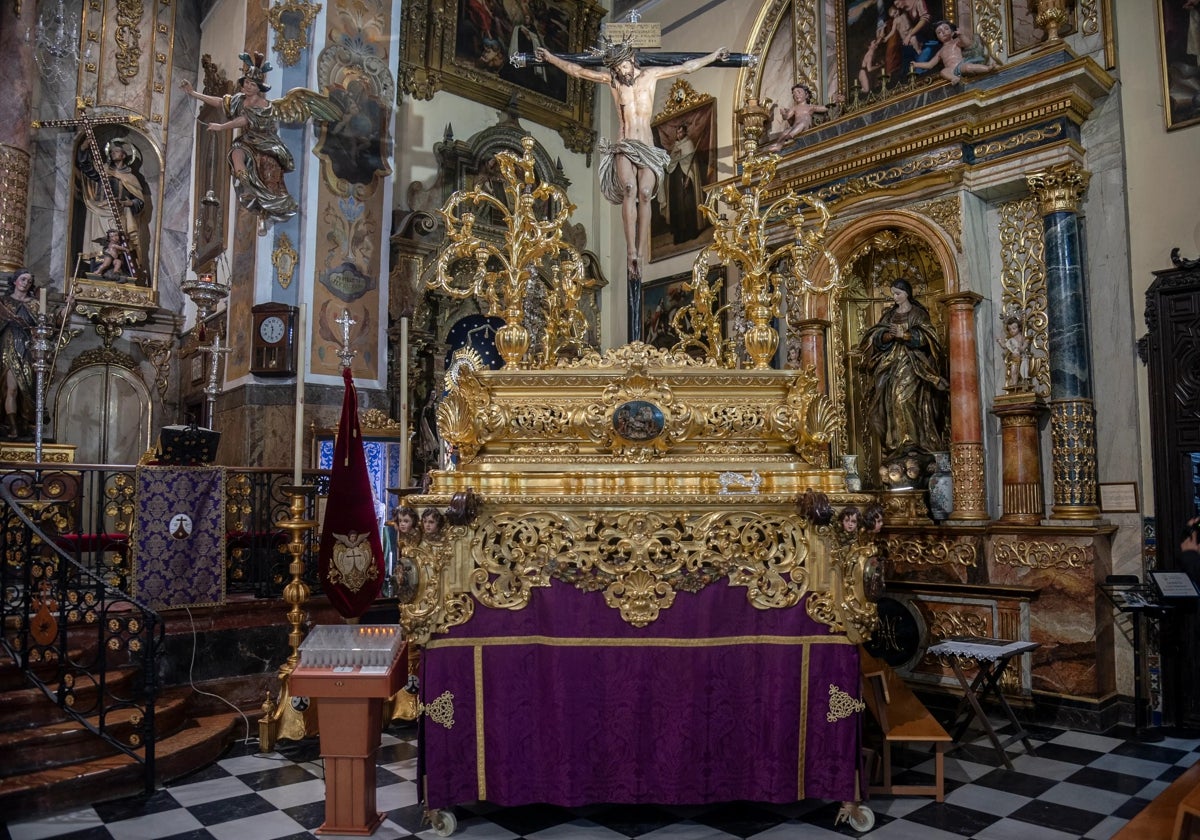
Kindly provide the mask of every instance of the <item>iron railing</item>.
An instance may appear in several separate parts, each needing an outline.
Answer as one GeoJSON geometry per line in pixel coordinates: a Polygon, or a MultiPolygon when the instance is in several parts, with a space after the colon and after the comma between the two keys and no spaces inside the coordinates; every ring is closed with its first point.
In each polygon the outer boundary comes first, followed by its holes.
{"type": "MultiPolygon", "coordinates": [[[[63,711],[116,748],[144,765],[147,792],[154,790],[155,701],[159,691],[157,660],[163,647],[164,625],[158,613],[129,594],[132,576],[130,544],[136,519],[137,466],[0,463],[0,644],[21,668],[63,711]]],[[[264,598],[280,597],[290,578],[286,570],[291,558],[285,547],[291,535],[277,523],[289,517],[291,474],[267,469],[228,469],[226,476],[226,591],[264,598]]],[[[320,590],[315,562],[306,563],[306,581],[314,593],[320,590]]],[[[318,485],[318,497],[324,495],[328,474],[314,471],[304,479],[318,485]]],[[[308,556],[313,556],[315,535],[308,532],[308,556]]]]}

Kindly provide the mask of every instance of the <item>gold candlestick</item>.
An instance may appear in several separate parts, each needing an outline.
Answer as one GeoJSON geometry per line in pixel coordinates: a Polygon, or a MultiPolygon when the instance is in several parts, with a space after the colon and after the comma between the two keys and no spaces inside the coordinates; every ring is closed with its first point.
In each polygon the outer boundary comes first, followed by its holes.
{"type": "Polygon", "coordinates": [[[259,722],[260,751],[271,751],[278,739],[299,740],[316,733],[315,702],[295,703],[290,692],[290,676],[299,663],[299,648],[304,636],[303,626],[308,617],[304,607],[312,590],[303,580],[306,545],[305,534],[316,526],[317,522],[305,518],[309,499],[315,495],[316,487],[309,485],[290,485],[283,488],[291,496],[290,518],[278,524],[292,534],[286,549],[293,556],[289,566],[290,582],[284,587],[283,598],[291,607],[286,617],[291,628],[288,637],[290,654],[279,670],[280,689],[278,700],[273,700],[269,693],[262,707],[264,713],[259,722]]]}

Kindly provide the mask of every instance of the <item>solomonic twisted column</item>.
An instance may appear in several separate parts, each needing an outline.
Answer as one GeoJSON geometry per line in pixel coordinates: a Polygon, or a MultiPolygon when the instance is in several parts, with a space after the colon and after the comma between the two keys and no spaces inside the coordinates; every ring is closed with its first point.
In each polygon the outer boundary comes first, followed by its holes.
{"type": "Polygon", "coordinates": [[[1095,412],[1091,381],[1091,368],[1084,268],[1079,243],[1078,211],[1091,174],[1072,161],[1026,176],[1029,187],[1040,203],[1044,223],[1044,241],[1049,331],[1053,488],[1052,519],[1088,520],[1100,517],[1097,502],[1097,462],[1095,436],[1095,412]]]}

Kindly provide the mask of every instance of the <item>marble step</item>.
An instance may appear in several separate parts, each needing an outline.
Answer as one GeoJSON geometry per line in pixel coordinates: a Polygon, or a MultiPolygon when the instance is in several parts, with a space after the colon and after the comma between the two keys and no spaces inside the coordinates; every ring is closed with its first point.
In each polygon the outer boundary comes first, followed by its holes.
{"type": "MultiPolygon", "coordinates": [[[[63,722],[32,728],[0,732],[0,755],[7,757],[0,765],[0,778],[97,759],[120,751],[77,721],[68,720],[63,722]]],[[[160,740],[182,728],[187,720],[187,702],[184,696],[178,694],[172,697],[161,698],[155,708],[155,729],[160,740]]],[[[121,709],[106,716],[106,725],[110,735],[126,744],[134,731],[133,717],[140,712],[132,709],[121,709]]],[[[98,718],[94,717],[88,719],[92,725],[98,725],[98,718]]]]}
{"type": "MultiPolygon", "coordinates": [[[[61,812],[91,804],[139,794],[144,790],[143,766],[123,753],[83,762],[0,779],[0,822],[27,819],[40,813],[61,812]]],[[[180,731],[158,742],[156,753],[156,775],[159,784],[181,777],[215,761],[243,730],[242,717],[234,712],[190,720],[180,731]]]]}
{"type": "MultiPolygon", "coordinates": [[[[0,692],[0,732],[4,732],[65,722],[71,720],[40,688],[26,683],[27,687],[0,692]]],[[[117,696],[127,697],[133,695],[135,682],[139,677],[137,671],[131,668],[109,669],[106,678],[106,689],[117,696]]],[[[84,714],[90,713],[100,691],[97,685],[77,676],[73,696],[73,708],[84,714]]],[[[51,691],[55,690],[57,686],[51,685],[51,691]]]]}

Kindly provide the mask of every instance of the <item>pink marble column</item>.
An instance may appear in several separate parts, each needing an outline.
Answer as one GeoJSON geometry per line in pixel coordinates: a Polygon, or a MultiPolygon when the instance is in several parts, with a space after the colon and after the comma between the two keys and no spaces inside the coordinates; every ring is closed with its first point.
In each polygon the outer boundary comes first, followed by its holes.
{"type": "Polygon", "coordinates": [[[983,297],[971,291],[945,295],[940,301],[946,306],[950,375],[951,437],[950,448],[954,493],[954,509],[949,518],[958,521],[985,521],[989,519],[986,507],[982,412],[979,388],[974,318],[974,309],[983,297]]]}
{"type": "Polygon", "coordinates": [[[806,319],[798,323],[798,332],[800,348],[800,358],[801,368],[814,367],[816,372],[821,393],[828,394],[827,370],[825,346],[825,336],[830,322],[820,319],[806,319]]]}
{"type": "Polygon", "coordinates": [[[0,88],[5,92],[0,98],[0,271],[13,271],[24,264],[28,211],[28,191],[30,172],[30,141],[34,63],[32,46],[25,38],[34,30],[37,4],[34,0],[0,3],[0,54],[6,58],[0,64],[0,88]]]}

